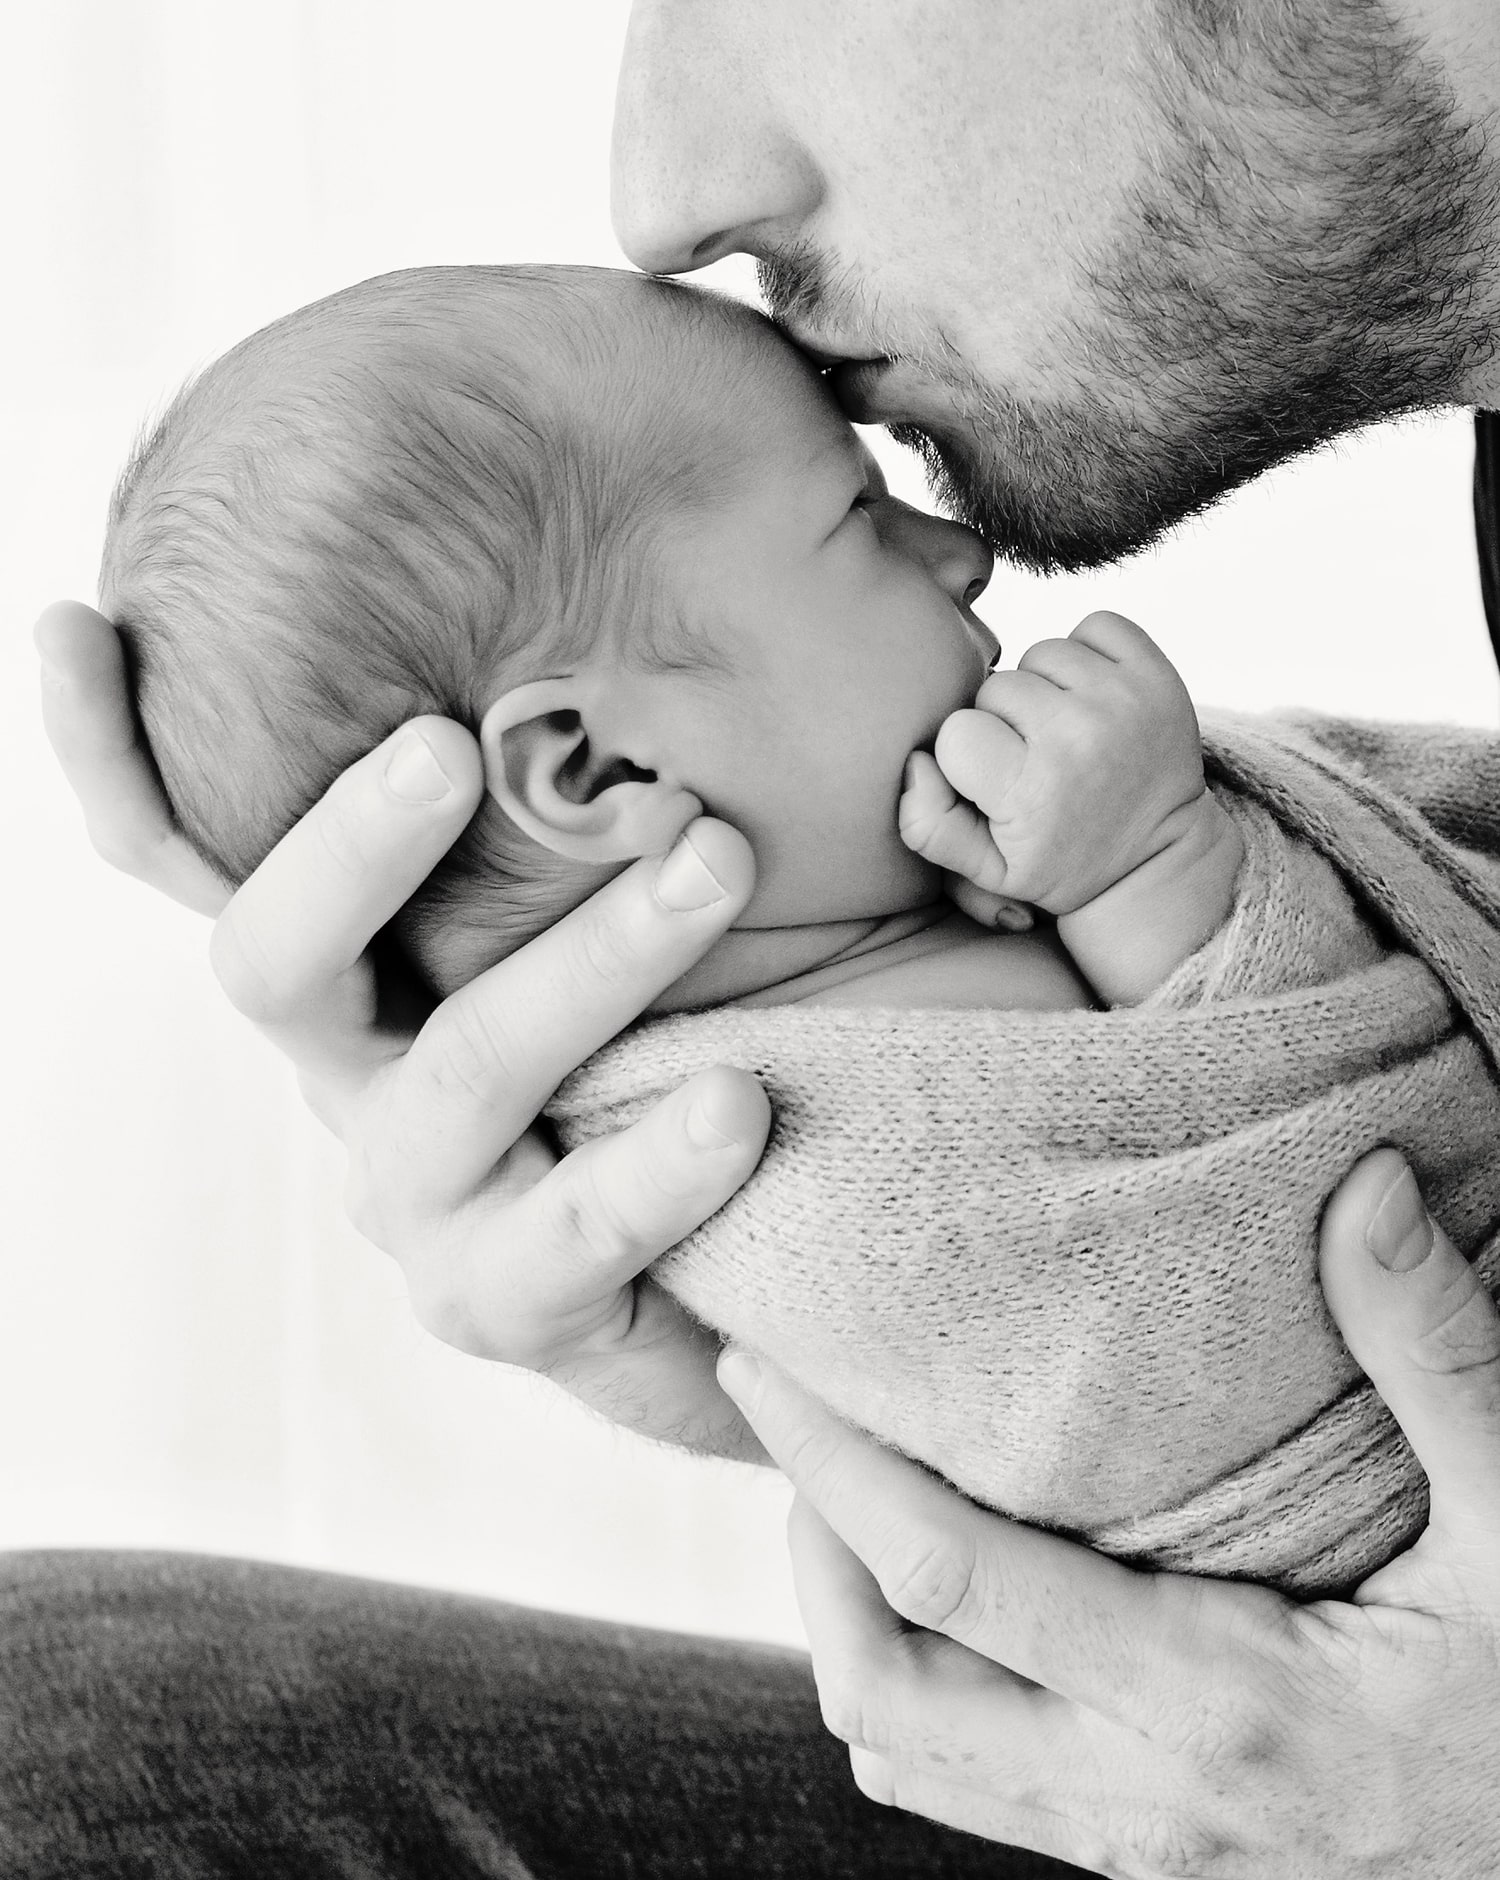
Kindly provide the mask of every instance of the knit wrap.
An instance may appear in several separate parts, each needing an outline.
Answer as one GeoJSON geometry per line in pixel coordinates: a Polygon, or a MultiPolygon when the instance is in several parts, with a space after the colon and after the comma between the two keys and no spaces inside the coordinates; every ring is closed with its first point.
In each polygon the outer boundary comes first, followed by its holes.
{"type": "Polygon", "coordinates": [[[1325,1199],[1358,1156],[1385,1141],[1407,1154],[1436,1214],[1493,1286],[1500,1280],[1500,905],[1494,817],[1464,819],[1475,788],[1500,787],[1500,753],[1471,734],[1216,718],[1205,722],[1211,777],[1246,841],[1232,917],[1144,1006],[1110,1011],[974,1011],[819,1007],[724,1008],[638,1024],[567,1081],[548,1110],[567,1148],[624,1124],[699,1068],[728,1063],[756,1073],[771,1096],[775,1122],[762,1166],[736,1197],[653,1269],[662,1284],[708,1325],[768,1356],[842,1415],[1002,1512],[1076,1534],[1118,1557],[1192,1571],[1254,1578],[1303,1595],[1344,1590],[1411,1540],[1426,1518],[1422,1472],[1329,1319],[1317,1279],[1316,1234],[1325,1199]]]}

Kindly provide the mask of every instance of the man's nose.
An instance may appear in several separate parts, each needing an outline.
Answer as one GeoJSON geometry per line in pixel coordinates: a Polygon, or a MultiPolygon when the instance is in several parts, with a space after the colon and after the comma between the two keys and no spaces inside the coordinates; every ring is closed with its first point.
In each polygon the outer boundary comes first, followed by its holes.
{"type": "Polygon", "coordinates": [[[627,256],[646,272],[675,273],[699,268],[735,251],[763,254],[794,236],[821,201],[823,184],[819,169],[774,108],[774,63],[765,44],[745,43],[747,9],[721,0],[638,0],[632,12],[617,90],[612,159],[612,212],[616,235],[627,256]]]}

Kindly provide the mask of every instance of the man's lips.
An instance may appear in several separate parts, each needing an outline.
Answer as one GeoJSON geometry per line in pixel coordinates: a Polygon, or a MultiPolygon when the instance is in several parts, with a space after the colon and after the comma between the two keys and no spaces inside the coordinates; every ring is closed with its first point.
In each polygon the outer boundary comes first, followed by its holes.
{"type": "Polygon", "coordinates": [[[833,364],[826,373],[830,386],[847,416],[852,422],[868,424],[899,421],[901,414],[890,409],[882,396],[885,382],[894,370],[896,362],[888,358],[846,359],[833,364]]]}
{"type": "Polygon", "coordinates": [[[941,415],[946,401],[940,397],[940,388],[927,374],[918,372],[908,359],[900,355],[859,354],[854,349],[855,337],[798,326],[795,322],[781,322],[783,331],[823,374],[847,416],[854,423],[896,425],[909,422],[924,426],[941,415]]]}
{"type": "Polygon", "coordinates": [[[878,355],[856,352],[852,336],[839,334],[791,319],[773,315],[774,322],[788,339],[821,370],[845,363],[872,360],[878,355]]]}

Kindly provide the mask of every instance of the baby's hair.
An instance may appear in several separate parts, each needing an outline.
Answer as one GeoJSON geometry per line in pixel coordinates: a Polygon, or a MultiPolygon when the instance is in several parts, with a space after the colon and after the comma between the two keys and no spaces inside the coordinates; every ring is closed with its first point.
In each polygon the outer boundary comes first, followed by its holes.
{"type": "MultiPolygon", "coordinates": [[[[197,851],[236,886],[343,769],[410,717],[434,712],[476,727],[494,696],[609,644],[647,670],[723,664],[673,602],[654,553],[674,524],[725,492],[690,417],[748,329],[765,328],[749,310],[672,284],[593,268],[425,268],[374,278],[289,315],[242,342],[186,386],[136,447],[113,495],[100,585],[102,606],[120,628],[133,663],[141,719],[175,815],[197,851]]],[[[562,861],[524,835],[487,795],[464,836],[396,923],[399,936],[435,985],[444,992],[543,930],[610,873],[562,861]]]]}

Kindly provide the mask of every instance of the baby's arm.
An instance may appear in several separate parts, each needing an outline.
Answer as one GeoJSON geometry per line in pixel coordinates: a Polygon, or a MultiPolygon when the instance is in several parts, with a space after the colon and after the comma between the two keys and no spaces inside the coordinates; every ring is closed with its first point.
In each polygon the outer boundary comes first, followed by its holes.
{"type": "Polygon", "coordinates": [[[934,756],[913,754],[900,810],[903,838],[927,859],[993,893],[1015,896],[1057,916],[1059,936],[1098,994],[1110,1004],[1131,1004],[1148,996],[1221,925],[1231,910],[1244,849],[1238,828],[1205,787],[1197,714],[1175,669],[1143,631],[1117,615],[1094,614],[1067,639],[1042,642],[1025,653],[1017,671],[991,675],[970,710],[953,714],[940,729],[934,756]]]}

